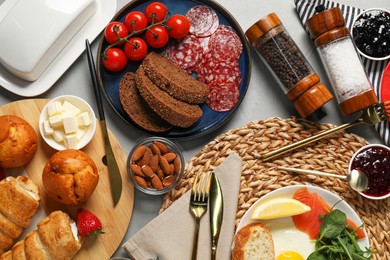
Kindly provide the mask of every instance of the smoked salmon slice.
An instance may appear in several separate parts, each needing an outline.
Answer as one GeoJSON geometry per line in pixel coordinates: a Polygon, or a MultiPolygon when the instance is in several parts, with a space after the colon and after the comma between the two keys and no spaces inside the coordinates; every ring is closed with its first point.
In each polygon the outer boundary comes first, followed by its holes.
{"type": "MultiPolygon", "coordinates": [[[[306,187],[304,187],[299,189],[294,193],[293,198],[311,207],[311,211],[298,215],[292,217],[294,223],[297,229],[309,235],[310,239],[316,240],[319,234],[322,221],[321,217],[329,213],[332,207],[325,201],[316,193],[310,193],[306,187]]],[[[361,228],[356,231],[357,235],[357,239],[365,237],[364,231],[361,228]]],[[[357,225],[351,220],[348,218],[347,225],[351,226],[356,229],[357,225]]]]}

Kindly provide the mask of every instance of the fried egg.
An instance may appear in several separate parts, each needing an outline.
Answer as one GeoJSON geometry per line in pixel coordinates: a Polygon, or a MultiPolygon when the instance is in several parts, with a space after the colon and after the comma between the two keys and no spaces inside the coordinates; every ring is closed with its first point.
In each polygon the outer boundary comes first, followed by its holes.
{"type": "Polygon", "coordinates": [[[275,219],[268,221],[264,221],[264,223],[269,229],[273,239],[274,243],[276,260],[303,260],[307,258],[315,249],[315,240],[310,240],[309,236],[305,233],[297,229],[294,224],[291,217],[287,217],[285,218],[275,219]]]}

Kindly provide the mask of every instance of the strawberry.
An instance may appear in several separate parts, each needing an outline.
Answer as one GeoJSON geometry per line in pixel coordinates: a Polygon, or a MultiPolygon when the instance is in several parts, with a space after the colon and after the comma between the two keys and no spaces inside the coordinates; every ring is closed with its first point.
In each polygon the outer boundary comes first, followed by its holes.
{"type": "Polygon", "coordinates": [[[79,234],[83,237],[89,237],[104,233],[102,229],[102,224],[98,217],[96,215],[89,211],[83,208],[79,208],[77,211],[77,226],[79,234]]]}

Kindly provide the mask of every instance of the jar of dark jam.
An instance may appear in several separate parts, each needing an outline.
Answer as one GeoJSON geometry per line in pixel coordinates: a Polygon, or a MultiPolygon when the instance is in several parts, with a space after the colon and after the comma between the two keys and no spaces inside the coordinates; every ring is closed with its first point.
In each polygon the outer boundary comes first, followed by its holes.
{"type": "Polygon", "coordinates": [[[361,193],[366,197],[374,199],[382,199],[390,196],[390,148],[386,146],[378,144],[371,144],[363,147],[356,152],[352,158],[350,165],[350,171],[354,169],[362,170],[367,175],[368,179],[368,188],[361,193]]]}
{"type": "Polygon", "coordinates": [[[245,33],[250,42],[277,82],[289,100],[293,101],[296,109],[302,117],[306,117],[314,112],[319,112],[324,104],[334,98],[325,85],[321,83],[319,78],[310,65],[283,25],[281,21],[275,13],[271,13],[258,21],[249,28],[245,33]]]}

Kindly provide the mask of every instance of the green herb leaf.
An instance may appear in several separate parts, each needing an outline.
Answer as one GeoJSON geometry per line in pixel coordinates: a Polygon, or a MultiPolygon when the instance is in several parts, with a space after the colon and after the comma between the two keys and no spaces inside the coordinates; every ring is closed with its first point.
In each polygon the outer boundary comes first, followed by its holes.
{"type": "Polygon", "coordinates": [[[334,238],[341,234],[341,232],[345,229],[347,221],[347,218],[345,213],[337,209],[335,209],[325,216],[321,225],[320,233],[319,238],[320,236],[320,240],[322,240],[322,238],[334,238]]]}

